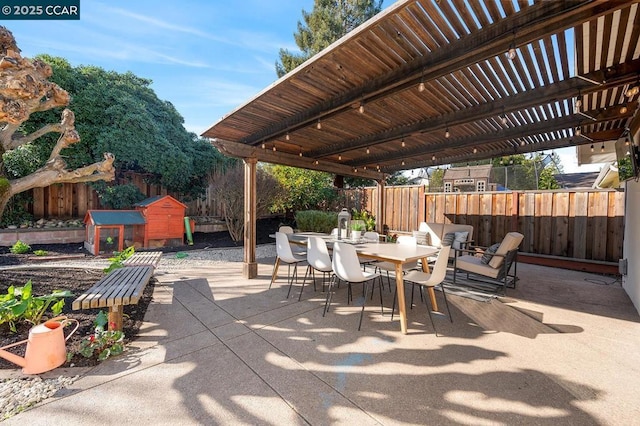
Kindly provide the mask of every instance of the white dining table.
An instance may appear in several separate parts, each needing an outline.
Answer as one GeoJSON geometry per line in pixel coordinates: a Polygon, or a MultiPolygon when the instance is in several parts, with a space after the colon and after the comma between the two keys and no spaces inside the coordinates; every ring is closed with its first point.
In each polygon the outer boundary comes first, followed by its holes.
{"type": "MultiPolygon", "coordinates": [[[[287,234],[289,241],[296,244],[305,245],[309,236],[320,236],[325,240],[331,249],[334,242],[338,241],[353,244],[359,256],[381,261],[392,262],[395,266],[396,285],[398,288],[398,301],[401,330],[403,334],[407,334],[407,315],[405,297],[405,292],[399,290],[404,289],[403,274],[403,264],[419,260],[422,260],[422,267],[425,272],[429,272],[427,258],[437,253],[438,249],[433,247],[420,245],[411,245],[382,242],[373,242],[359,241],[355,242],[347,239],[338,240],[336,237],[325,234],[307,232],[287,234]]],[[[429,295],[433,309],[437,311],[437,305],[433,288],[429,288],[429,295]]]]}

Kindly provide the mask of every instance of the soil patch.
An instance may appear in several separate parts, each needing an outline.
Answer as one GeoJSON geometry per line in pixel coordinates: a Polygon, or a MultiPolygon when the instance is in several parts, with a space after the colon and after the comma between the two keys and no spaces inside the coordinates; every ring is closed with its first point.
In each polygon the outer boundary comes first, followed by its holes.
{"type": "MultiPolygon", "coordinates": [[[[57,290],[68,290],[75,295],[79,295],[92,286],[104,275],[102,271],[97,269],[77,268],[44,267],[47,260],[58,260],[71,257],[94,257],[84,249],[83,243],[63,244],[33,245],[29,254],[12,254],[9,247],[0,247],[0,266],[21,265],[20,269],[0,269],[0,295],[6,294],[9,286],[22,286],[31,279],[34,295],[45,295],[57,290]],[[32,253],[36,250],[46,250],[46,256],[36,256],[32,253]]],[[[79,328],[67,341],[67,351],[71,353],[84,337],[90,336],[94,331],[94,320],[101,309],[72,311],[71,306],[76,296],[65,298],[65,304],[62,314],[79,321],[79,328]]],[[[125,306],[123,328],[125,339],[129,341],[136,337],[144,318],[147,307],[152,300],[153,288],[157,281],[152,278],[138,304],[125,306]]],[[[194,233],[194,244],[168,248],[154,249],[169,252],[185,251],[208,248],[218,248],[242,246],[242,242],[238,243],[233,242],[226,231],[213,233],[194,233]]],[[[31,325],[27,323],[19,323],[16,333],[11,332],[7,324],[0,325],[0,347],[27,339],[31,325]]],[[[260,220],[257,227],[257,243],[262,244],[275,242],[269,235],[275,232],[282,220],[278,218],[260,220]]],[[[66,366],[92,366],[98,363],[97,359],[76,355],[66,366]]],[[[0,369],[18,368],[15,364],[0,358],[0,369]]],[[[9,350],[23,357],[26,344],[9,350]]],[[[45,316],[51,316],[50,310],[45,316]]]]}

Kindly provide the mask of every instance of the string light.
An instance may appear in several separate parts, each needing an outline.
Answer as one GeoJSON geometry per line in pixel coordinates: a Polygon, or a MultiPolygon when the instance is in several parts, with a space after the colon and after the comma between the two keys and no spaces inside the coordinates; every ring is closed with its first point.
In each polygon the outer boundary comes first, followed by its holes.
{"type": "Polygon", "coordinates": [[[590,150],[593,154],[594,150],[594,146],[595,145],[591,144],[590,149],[590,150]]]}
{"type": "Polygon", "coordinates": [[[605,151],[605,147],[604,142],[601,146],[601,152],[604,152],[605,151]]]}
{"type": "Polygon", "coordinates": [[[340,161],[342,160],[342,156],[340,154],[338,157],[339,162],[340,161]]]}
{"type": "Polygon", "coordinates": [[[406,161],[402,160],[401,165],[404,166],[405,166],[405,162],[406,161]]]}
{"type": "Polygon", "coordinates": [[[364,103],[362,100],[359,107],[359,112],[360,114],[364,114],[365,110],[364,103]]]}
{"type": "Polygon", "coordinates": [[[424,92],[426,89],[426,87],[423,80],[423,72],[421,75],[421,80],[418,86],[419,93],[420,92],[424,92]]]}
{"type": "Polygon", "coordinates": [[[316,126],[318,130],[322,129],[322,125],[320,119],[318,119],[317,124],[317,126],[316,126]]]}
{"type": "Polygon", "coordinates": [[[436,159],[435,153],[434,156],[433,154],[431,160],[432,158],[432,162],[433,161],[437,160],[436,159]]]}
{"type": "Polygon", "coordinates": [[[625,137],[625,146],[629,146],[630,144],[630,142],[628,137],[629,136],[625,137]]]}
{"type": "Polygon", "coordinates": [[[287,131],[285,138],[288,142],[290,139],[289,131],[288,133],[287,131]]]}
{"type": "Polygon", "coordinates": [[[579,90],[577,98],[575,102],[575,111],[578,112],[579,112],[582,105],[582,102],[581,93],[579,90]]]}
{"type": "Polygon", "coordinates": [[[474,147],[473,149],[473,153],[476,154],[477,152],[477,148],[474,147]]]}
{"type": "Polygon", "coordinates": [[[500,117],[501,122],[504,126],[505,125],[507,124],[507,118],[505,114],[503,113],[500,117]]]}
{"type": "Polygon", "coordinates": [[[525,146],[525,141],[523,140],[520,141],[520,146],[525,146]]]}
{"type": "Polygon", "coordinates": [[[272,148],[273,151],[275,152],[277,150],[275,144],[272,148]]]}
{"type": "Polygon", "coordinates": [[[402,137],[401,144],[402,147],[404,148],[406,145],[404,138],[405,137],[402,137]]]}
{"type": "Polygon", "coordinates": [[[575,135],[578,136],[582,135],[581,134],[581,129],[578,125],[578,127],[576,127],[575,131],[575,135]]]}
{"type": "Polygon", "coordinates": [[[366,149],[366,154],[370,154],[370,149],[368,146],[366,149]]]}
{"type": "Polygon", "coordinates": [[[517,54],[516,50],[515,39],[515,29],[513,32],[513,39],[506,54],[506,55],[509,60],[513,60],[515,59],[517,54]]]}
{"type": "Polygon", "coordinates": [[[261,148],[264,149],[266,148],[266,144],[264,143],[262,143],[261,148]]]}
{"type": "Polygon", "coordinates": [[[445,138],[449,138],[450,136],[450,132],[448,126],[445,131],[445,135],[444,133],[445,138]]]}
{"type": "Polygon", "coordinates": [[[622,114],[626,114],[628,111],[628,109],[626,105],[623,105],[620,109],[620,113],[622,114]]]}
{"type": "Polygon", "coordinates": [[[315,160],[314,164],[317,165],[319,164],[319,161],[317,160],[315,160]]]}

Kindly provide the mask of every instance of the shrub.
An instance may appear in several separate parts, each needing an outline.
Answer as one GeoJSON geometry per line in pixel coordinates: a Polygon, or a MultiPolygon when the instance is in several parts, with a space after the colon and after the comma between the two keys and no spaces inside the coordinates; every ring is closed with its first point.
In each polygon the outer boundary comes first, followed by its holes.
{"type": "Polygon", "coordinates": [[[28,253],[31,249],[31,247],[27,244],[19,240],[10,248],[11,253],[16,254],[21,254],[28,253]]]}
{"type": "Polygon", "coordinates": [[[37,256],[45,256],[49,253],[45,250],[42,250],[38,249],[40,250],[35,250],[33,253],[37,256]]]}
{"type": "Polygon", "coordinates": [[[307,210],[305,211],[298,211],[295,216],[297,228],[301,231],[306,232],[311,232],[330,233],[337,225],[337,213],[333,212],[327,212],[315,210],[307,210]]]}

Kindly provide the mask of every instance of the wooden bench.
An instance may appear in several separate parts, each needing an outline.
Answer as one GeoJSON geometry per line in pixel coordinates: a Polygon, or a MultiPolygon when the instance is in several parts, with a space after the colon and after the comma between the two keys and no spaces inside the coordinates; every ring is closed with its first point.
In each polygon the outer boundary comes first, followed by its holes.
{"type": "Polygon", "coordinates": [[[108,330],[122,330],[123,318],[122,308],[124,305],[137,304],[143,293],[144,289],[152,276],[154,271],[153,266],[147,265],[142,266],[133,266],[116,269],[101,279],[93,286],[73,301],[72,306],[73,310],[98,308],[109,307],[108,319],[109,323],[108,330]]]}
{"type": "Polygon", "coordinates": [[[128,267],[131,266],[151,266],[156,268],[160,261],[163,252],[157,251],[153,251],[151,252],[136,252],[130,257],[123,262],[123,265],[128,267]]]}

